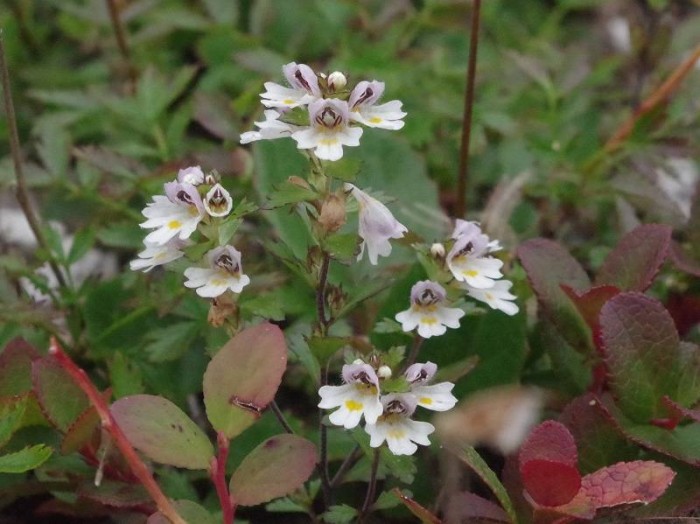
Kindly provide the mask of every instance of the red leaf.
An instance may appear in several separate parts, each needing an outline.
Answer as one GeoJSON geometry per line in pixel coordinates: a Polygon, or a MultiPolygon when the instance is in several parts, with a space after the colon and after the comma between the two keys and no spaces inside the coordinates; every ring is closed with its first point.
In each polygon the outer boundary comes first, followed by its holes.
{"type": "Polygon", "coordinates": [[[528,462],[535,460],[542,460],[560,463],[577,469],[578,456],[575,442],[569,430],[562,424],[553,420],[549,420],[542,423],[532,430],[520,449],[519,460],[521,469],[528,462]]]}
{"type": "Polygon", "coordinates": [[[556,507],[570,502],[577,494],[581,485],[581,477],[576,467],[564,463],[545,460],[531,460],[521,465],[521,473],[525,488],[534,502],[541,506],[556,507]]]}
{"type": "Polygon", "coordinates": [[[0,355],[0,397],[7,397],[20,395],[29,391],[32,389],[31,369],[31,362],[39,357],[37,351],[27,342],[23,339],[17,338],[8,343],[0,355]]]}
{"type": "Polygon", "coordinates": [[[579,312],[593,332],[595,336],[599,331],[599,313],[604,304],[613,297],[621,292],[617,287],[609,285],[594,287],[582,293],[578,292],[572,288],[566,285],[560,286],[577,308],[579,312]]]}
{"type": "Polygon", "coordinates": [[[674,471],[663,464],[651,461],[634,461],[632,462],[622,462],[601,469],[584,477],[581,482],[581,490],[594,504],[596,508],[601,508],[633,503],[651,503],[664,493],[676,475],[674,471]]]}
{"type": "Polygon", "coordinates": [[[667,225],[649,224],[637,227],[623,237],[615,248],[608,256],[599,271],[596,280],[596,285],[610,284],[627,291],[644,291],[649,287],[668,255],[671,241],[671,228],[667,225]]]}
{"type": "Polygon", "coordinates": [[[474,520],[486,519],[490,521],[510,523],[511,519],[503,509],[494,503],[488,500],[469,492],[462,492],[456,494],[449,499],[447,506],[445,518],[446,522],[470,522],[474,520]]]}
{"type": "Polygon", "coordinates": [[[676,268],[691,275],[700,277],[700,262],[695,259],[692,255],[688,253],[686,249],[674,240],[671,245],[670,253],[670,257],[676,268]]]}

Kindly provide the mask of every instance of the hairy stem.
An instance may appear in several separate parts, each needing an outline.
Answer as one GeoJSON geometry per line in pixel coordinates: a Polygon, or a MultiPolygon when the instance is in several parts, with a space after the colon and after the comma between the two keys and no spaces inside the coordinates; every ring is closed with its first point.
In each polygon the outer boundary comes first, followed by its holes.
{"type": "Polygon", "coordinates": [[[358,444],[349,455],[345,459],[331,480],[330,483],[331,488],[335,488],[343,479],[346,473],[361,459],[362,455],[361,449],[358,444]]]}
{"type": "Polygon", "coordinates": [[[365,499],[358,519],[361,522],[366,515],[375,498],[377,477],[377,473],[380,459],[380,448],[375,448],[371,469],[370,477],[365,499]]]}
{"type": "Polygon", "coordinates": [[[416,360],[418,356],[420,350],[425,339],[421,335],[416,334],[413,341],[409,354],[403,365],[402,372],[405,372],[408,367],[412,365],[416,360]]]}
{"type": "Polygon", "coordinates": [[[471,24],[470,44],[467,70],[463,119],[457,189],[457,200],[455,206],[455,216],[463,217],[466,211],[466,195],[469,172],[469,150],[472,122],[476,68],[480,22],[481,0],[474,0],[471,24]]]}
{"type": "Polygon", "coordinates": [[[109,13],[110,19],[117,43],[119,51],[125,61],[128,72],[129,78],[134,85],[137,80],[136,70],[131,60],[130,50],[129,49],[126,38],[126,32],[122,23],[118,6],[116,4],[115,0],[106,0],[109,13]]]}
{"type": "Polygon", "coordinates": [[[326,317],[326,293],[328,274],[330,263],[330,254],[324,251],[321,267],[319,273],[319,280],[316,293],[316,303],[319,327],[322,336],[326,336],[328,331],[329,321],[326,317]]]}
{"type": "Polygon", "coordinates": [[[273,400],[270,405],[270,408],[282,426],[285,431],[290,434],[294,434],[295,433],[287,421],[275,400],[273,400]]]}
{"type": "Polygon", "coordinates": [[[167,517],[173,524],[187,524],[179,515],[170,501],[161,490],[148,468],[138,455],[113,417],[105,400],[84,371],[76,365],[62,349],[56,340],[52,337],[49,353],[54,356],[63,369],[72,377],[75,382],[87,396],[92,406],[94,406],[100,418],[103,429],[109,433],[133,472],[153,499],[161,513],[167,517]]]}
{"type": "Polygon", "coordinates": [[[4,97],[4,105],[7,117],[11,152],[17,185],[15,194],[18,202],[35,237],[39,246],[45,250],[49,256],[49,265],[60,286],[65,288],[67,284],[63,274],[53,257],[53,253],[50,248],[42,231],[40,219],[33,209],[31,203],[24,173],[15,111],[11,91],[9,73],[6,58],[3,33],[0,29],[0,74],[4,97]]]}
{"type": "Polygon", "coordinates": [[[227,486],[225,472],[229,449],[229,439],[221,432],[217,432],[217,457],[212,459],[210,474],[216,490],[222,510],[223,517],[222,520],[223,524],[231,524],[234,522],[235,504],[230,494],[227,486]]]}

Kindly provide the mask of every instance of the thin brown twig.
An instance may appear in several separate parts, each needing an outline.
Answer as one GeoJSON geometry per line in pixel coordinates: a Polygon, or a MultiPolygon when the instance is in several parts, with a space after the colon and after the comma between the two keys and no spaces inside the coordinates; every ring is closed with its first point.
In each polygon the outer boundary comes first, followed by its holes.
{"type": "Polygon", "coordinates": [[[366,495],[358,520],[358,522],[362,522],[370,508],[375,498],[377,477],[378,468],[380,460],[380,448],[375,448],[371,469],[370,478],[366,495]]]}
{"type": "Polygon", "coordinates": [[[466,75],[466,83],[464,109],[462,127],[462,138],[460,150],[459,166],[457,188],[457,197],[454,214],[458,217],[463,217],[466,211],[466,195],[469,172],[469,151],[475,90],[476,67],[478,47],[478,41],[480,26],[480,20],[481,0],[473,0],[473,6],[468,63],[466,75]]]}
{"type": "Polygon", "coordinates": [[[106,0],[112,26],[120,53],[125,61],[130,79],[134,84],[137,80],[136,70],[132,62],[129,48],[126,37],[126,32],[123,25],[118,7],[116,4],[115,0],[106,0]]]}
{"type": "Polygon", "coordinates": [[[15,112],[10,85],[9,70],[7,65],[3,32],[0,28],[0,74],[4,97],[4,104],[7,117],[10,140],[10,146],[13,162],[17,187],[15,192],[16,198],[37,241],[38,245],[46,251],[49,257],[49,265],[61,287],[66,287],[66,281],[57,263],[53,258],[51,250],[42,231],[40,219],[33,209],[31,203],[23,169],[23,165],[15,112]]]}
{"type": "Polygon", "coordinates": [[[56,340],[52,337],[49,353],[53,355],[61,366],[72,378],[85,394],[99,415],[103,429],[109,433],[133,472],[153,499],[161,513],[167,517],[173,524],[188,524],[177,512],[170,501],[161,490],[148,468],[138,455],[113,417],[105,400],[90,380],[85,371],[78,367],[62,349],[56,340]]]}

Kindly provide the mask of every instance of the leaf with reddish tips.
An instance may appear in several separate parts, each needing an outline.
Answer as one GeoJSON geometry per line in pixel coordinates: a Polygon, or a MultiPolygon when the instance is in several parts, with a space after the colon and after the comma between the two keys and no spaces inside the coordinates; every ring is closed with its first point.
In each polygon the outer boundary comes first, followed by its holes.
{"type": "MultiPolygon", "coordinates": [[[[194,524],[220,524],[221,518],[217,519],[201,506],[189,500],[179,500],[172,503],[177,512],[187,523],[194,524]]],[[[149,516],[146,524],[171,524],[171,521],[161,513],[157,512],[149,516]]]]}
{"type": "Polygon", "coordinates": [[[609,285],[599,286],[594,287],[582,293],[578,292],[569,286],[563,284],[561,287],[574,304],[594,334],[599,331],[599,317],[600,311],[604,304],[613,297],[621,292],[617,287],[609,285]]]}
{"type": "Polygon", "coordinates": [[[700,409],[689,409],[682,406],[667,396],[662,397],[662,401],[669,411],[671,416],[678,419],[677,420],[679,423],[682,418],[688,418],[696,422],[700,422],[700,409]]]}
{"type": "Polygon", "coordinates": [[[312,473],[318,460],[318,456],[314,445],[309,441],[295,435],[283,434],[268,439],[247,455],[231,477],[229,488],[233,499],[237,504],[244,506],[257,505],[288,494],[302,486],[312,473]]]}
{"type": "Polygon", "coordinates": [[[596,280],[597,285],[608,284],[613,285],[624,291],[644,291],[650,286],[669,253],[672,229],[668,226],[655,224],[648,224],[637,227],[623,237],[613,251],[609,254],[598,272],[596,280]]]}
{"type": "Polygon", "coordinates": [[[469,492],[462,492],[456,494],[450,498],[447,504],[446,514],[445,518],[447,522],[467,522],[486,520],[490,522],[499,522],[510,523],[512,521],[505,511],[499,506],[488,500],[469,492]]]}
{"type": "Polygon", "coordinates": [[[590,280],[580,264],[559,244],[550,240],[538,238],[526,241],[518,249],[517,254],[526,271],[530,282],[546,315],[551,319],[568,342],[579,352],[587,353],[592,350],[592,339],[584,321],[574,305],[561,288],[562,283],[579,292],[590,288],[590,280]]]}
{"type": "Polygon", "coordinates": [[[677,242],[673,241],[671,245],[670,254],[670,258],[676,267],[678,269],[691,275],[700,277],[700,261],[696,260],[684,247],[677,242]]]}
{"type": "Polygon", "coordinates": [[[421,505],[411,498],[405,495],[397,488],[393,488],[391,492],[398,498],[411,513],[419,519],[422,524],[441,524],[441,520],[421,505]]]}
{"type": "Polygon", "coordinates": [[[104,479],[97,487],[93,481],[85,481],[78,486],[76,493],[78,497],[91,500],[107,506],[118,508],[134,508],[149,504],[151,500],[150,496],[143,486],[139,484],[130,484],[108,479],[104,479]]]}
{"type": "Polygon", "coordinates": [[[191,469],[208,469],[214,454],[213,446],[202,430],[179,408],[167,399],[151,395],[134,395],[120,399],[110,406],[110,412],[133,446],[156,462],[191,469]]]}
{"type": "Polygon", "coordinates": [[[571,501],[577,494],[581,485],[581,476],[576,467],[560,462],[536,459],[521,464],[520,469],[525,489],[534,502],[541,506],[553,507],[563,505],[571,501]]]}
{"type": "Polygon", "coordinates": [[[283,334],[277,326],[269,323],[264,323],[244,330],[231,339],[211,360],[204,375],[204,401],[208,418],[216,430],[223,432],[230,440],[255,422],[273,399],[279,387],[287,362],[287,349],[283,334]]]}
{"type": "Polygon", "coordinates": [[[72,378],[53,358],[44,358],[32,362],[32,380],[39,405],[42,411],[51,424],[63,433],[66,433],[79,416],[89,405],[88,398],[78,385],[74,382],[72,378]]]}
{"type": "Polygon", "coordinates": [[[39,358],[38,354],[34,347],[21,338],[16,338],[8,343],[0,355],[0,397],[7,397],[20,395],[29,392],[32,388],[32,361],[39,358]]]}
{"type": "Polygon", "coordinates": [[[681,344],[672,319],[668,313],[658,301],[638,293],[623,293],[608,301],[602,308],[600,317],[602,342],[611,388],[619,406],[626,416],[637,422],[646,423],[653,419],[667,417],[667,412],[661,402],[662,395],[666,395],[684,405],[691,405],[700,398],[700,352],[697,347],[681,344]]]}
{"type": "Polygon", "coordinates": [[[541,423],[532,430],[520,449],[519,462],[522,468],[528,462],[534,460],[542,460],[556,462],[577,468],[578,458],[576,444],[572,435],[564,425],[554,420],[549,420],[541,423]]]}

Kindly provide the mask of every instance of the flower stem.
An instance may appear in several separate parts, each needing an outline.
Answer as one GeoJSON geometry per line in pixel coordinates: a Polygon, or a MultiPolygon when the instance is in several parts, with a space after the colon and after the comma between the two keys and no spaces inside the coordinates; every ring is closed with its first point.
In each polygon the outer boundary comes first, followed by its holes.
{"type": "Polygon", "coordinates": [[[377,475],[380,458],[380,448],[376,448],[374,451],[370,477],[365,499],[358,519],[361,522],[364,517],[367,513],[371,505],[375,498],[377,475]]]}
{"type": "Polygon", "coordinates": [[[322,336],[326,336],[328,331],[329,321],[326,317],[326,293],[328,274],[330,263],[330,254],[324,251],[321,266],[319,273],[319,280],[316,295],[316,303],[319,327],[322,336]]]}
{"type": "Polygon", "coordinates": [[[99,415],[103,429],[109,433],[133,472],[156,503],[158,510],[174,524],[187,524],[177,512],[170,501],[161,490],[148,468],[138,455],[113,417],[105,400],[90,380],[84,370],[78,367],[62,349],[55,338],[52,338],[49,353],[54,356],[61,367],[68,373],[87,396],[90,402],[99,415]]]}
{"type": "Polygon", "coordinates": [[[421,335],[416,334],[414,339],[408,356],[404,363],[402,371],[403,372],[416,361],[421,347],[425,339],[421,335]]]}
{"type": "Polygon", "coordinates": [[[217,449],[218,447],[217,457],[212,459],[210,475],[215,486],[216,492],[219,499],[223,515],[222,524],[231,524],[234,522],[235,504],[231,496],[226,483],[225,472],[229,449],[229,439],[221,432],[217,432],[217,449]]]}
{"type": "Polygon", "coordinates": [[[286,432],[290,434],[294,434],[294,431],[289,424],[284,416],[284,415],[277,404],[275,400],[273,400],[270,405],[270,408],[286,432]]]}
{"type": "Polygon", "coordinates": [[[358,461],[362,456],[361,449],[358,444],[349,455],[345,459],[331,480],[330,483],[331,488],[335,488],[342,480],[345,475],[358,461]]]}
{"type": "Polygon", "coordinates": [[[107,5],[112,26],[116,39],[118,48],[126,64],[128,72],[129,78],[134,86],[137,80],[136,70],[132,62],[129,49],[126,38],[126,34],[121,19],[118,6],[116,4],[115,0],[106,0],[107,5]]]}
{"type": "Polygon", "coordinates": [[[474,92],[480,21],[481,0],[474,0],[471,21],[470,43],[466,81],[465,97],[462,130],[462,137],[457,187],[457,198],[454,216],[463,217],[466,210],[466,199],[467,183],[469,172],[469,166],[468,162],[474,100],[474,92]]]}

